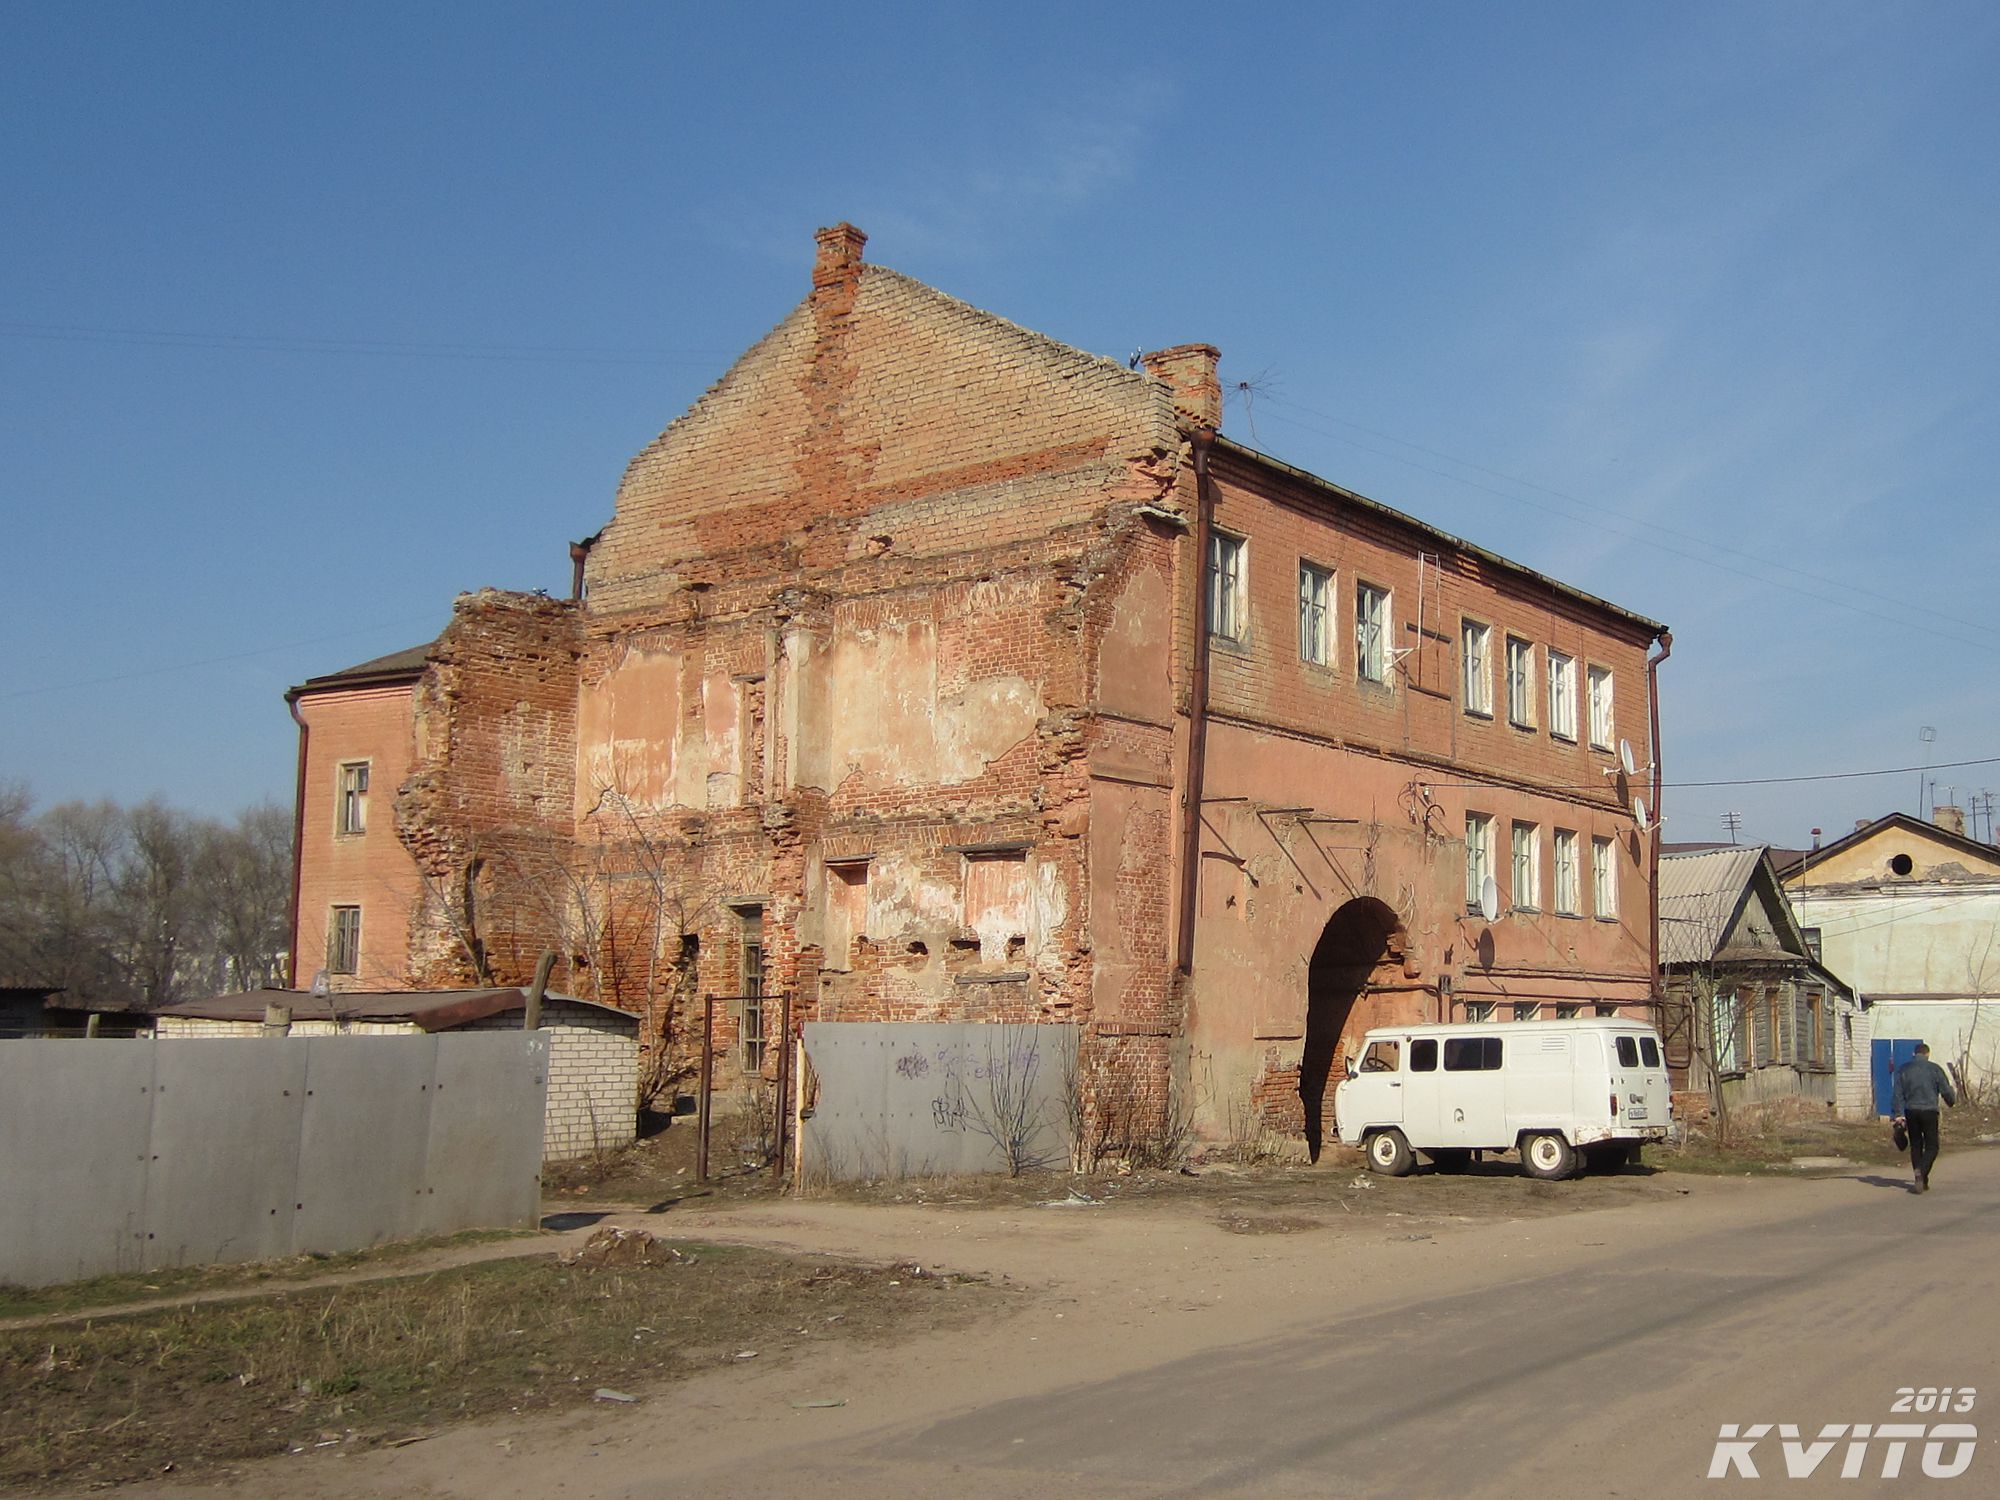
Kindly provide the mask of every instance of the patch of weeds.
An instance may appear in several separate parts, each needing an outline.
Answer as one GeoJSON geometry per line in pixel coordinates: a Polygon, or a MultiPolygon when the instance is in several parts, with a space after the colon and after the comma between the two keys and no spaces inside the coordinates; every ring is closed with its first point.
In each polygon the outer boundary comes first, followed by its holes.
{"type": "Polygon", "coordinates": [[[272,1260],[113,1274],[33,1289],[0,1283],[0,1319],[34,1317],[173,1298],[195,1294],[303,1280],[351,1270],[391,1266],[423,1254],[465,1246],[535,1236],[538,1230],[468,1230],[454,1234],[398,1241],[364,1249],[341,1252],[318,1252],[272,1260]]]}
{"type": "Polygon", "coordinates": [[[420,1436],[462,1419],[582,1404],[603,1384],[638,1390],[753,1349],[768,1360],[828,1338],[872,1340],[966,1323],[997,1302],[991,1290],[965,1279],[683,1242],[681,1261],[614,1269],[565,1266],[551,1257],[513,1258],[335,1289],[279,1291],[269,1297],[0,1334],[0,1490],[56,1484],[108,1484],[332,1445],[348,1450],[420,1436]]]}

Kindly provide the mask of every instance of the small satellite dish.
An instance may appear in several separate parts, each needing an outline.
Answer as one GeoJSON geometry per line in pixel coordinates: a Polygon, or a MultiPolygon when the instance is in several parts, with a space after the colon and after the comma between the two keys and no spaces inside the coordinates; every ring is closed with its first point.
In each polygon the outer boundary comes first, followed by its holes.
{"type": "Polygon", "coordinates": [[[1643,833],[1650,831],[1654,824],[1654,819],[1643,798],[1635,797],[1632,805],[1633,813],[1638,830],[1643,833]]]}
{"type": "Polygon", "coordinates": [[[315,997],[324,998],[328,996],[330,992],[328,973],[324,968],[316,972],[311,983],[310,991],[315,997]]]}
{"type": "Polygon", "coordinates": [[[1637,768],[1635,756],[1629,740],[1621,738],[1618,745],[1618,754],[1620,765],[1627,776],[1633,775],[1637,768]]]}
{"type": "Polygon", "coordinates": [[[1480,889],[1479,908],[1482,915],[1489,922],[1496,920],[1500,913],[1499,891],[1496,879],[1489,875],[1483,878],[1480,889]]]}

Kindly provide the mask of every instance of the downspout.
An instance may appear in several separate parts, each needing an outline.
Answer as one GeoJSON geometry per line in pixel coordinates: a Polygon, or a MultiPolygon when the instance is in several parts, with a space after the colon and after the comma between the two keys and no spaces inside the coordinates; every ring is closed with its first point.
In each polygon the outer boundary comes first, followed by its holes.
{"type": "Polygon", "coordinates": [[[298,989],[301,885],[309,729],[298,708],[298,693],[294,689],[286,694],[287,707],[299,730],[295,791],[295,807],[290,900],[290,939],[287,960],[287,988],[298,989]]]}
{"type": "Polygon", "coordinates": [[[1208,700],[1210,628],[1207,574],[1214,504],[1209,471],[1209,455],[1215,432],[1200,427],[1191,434],[1196,483],[1196,519],[1193,568],[1194,644],[1189,693],[1189,732],[1183,813],[1176,971],[1184,979],[1191,975],[1194,953],[1194,929],[1198,902],[1201,811],[1204,782],[1208,700]]]}
{"type": "Polygon", "coordinates": [[[1660,956],[1659,876],[1661,835],[1661,796],[1663,780],[1657,671],[1672,652],[1672,631],[1662,629],[1657,636],[1659,650],[1647,658],[1647,669],[1651,746],[1651,802],[1654,825],[1650,837],[1649,874],[1651,1002],[1655,1024],[1664,1034],[1665,1012],[1660,956]]]}

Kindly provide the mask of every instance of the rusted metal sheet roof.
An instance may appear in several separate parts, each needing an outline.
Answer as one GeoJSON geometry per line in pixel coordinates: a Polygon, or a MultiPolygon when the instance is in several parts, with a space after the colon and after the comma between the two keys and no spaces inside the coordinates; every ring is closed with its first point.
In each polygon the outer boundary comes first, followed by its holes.
{"type": "Polygon", "coordinates": [[[1728,846],[1695,853],[1661,855],[1659,871],[1660,958],[1665,965],[1699,963],[1714,959],[1764,852],[1762,846],[1728,846]]]}
{"type": "MultiPolygon", "coordinates": [[[[427,1033],[449,1029],[500,1014],[525,1010],[527,992],[521,987],[505,986],[473,989],[409,991],[339,992],[320,997],[308,991],[274,989],[234,992],[206,999],[181,1002],[158,1009],[155,1015],[224,1021],[263,1021],[267,1005],[287,1006],[294,1020],[397,1022],[413,1024],[427,1033]]],[[[582,1006],[631,1023],[636,1033],[638,1016],[613,1006],[550,992],[544,1000],[582,1006]]]]}

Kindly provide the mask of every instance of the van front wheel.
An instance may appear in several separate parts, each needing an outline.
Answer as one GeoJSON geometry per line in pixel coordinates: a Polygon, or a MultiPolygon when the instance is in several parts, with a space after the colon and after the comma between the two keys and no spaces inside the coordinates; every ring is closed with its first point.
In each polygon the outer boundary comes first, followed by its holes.
{"type": "Polygon", "coordinates": [[[1562,1135],[1552,1132],[1528,1134],[1520,1144],[1520,1154],[1526,1175],[1544,1180],[1560,1180],[1572,1176],[1577,1166],[1576,1153],[1562,1135]]]}
{"type": "Polygon", "coordinates": [[[1395,1177],[1407,1176],[1412,1170],[1415,1162],[1414,1152],[1400,1129],[1389,1128],[1376,1132],[1369,1137],[1366,1147],[1369,1165],[1375,1172],[1395,1177]]]}

